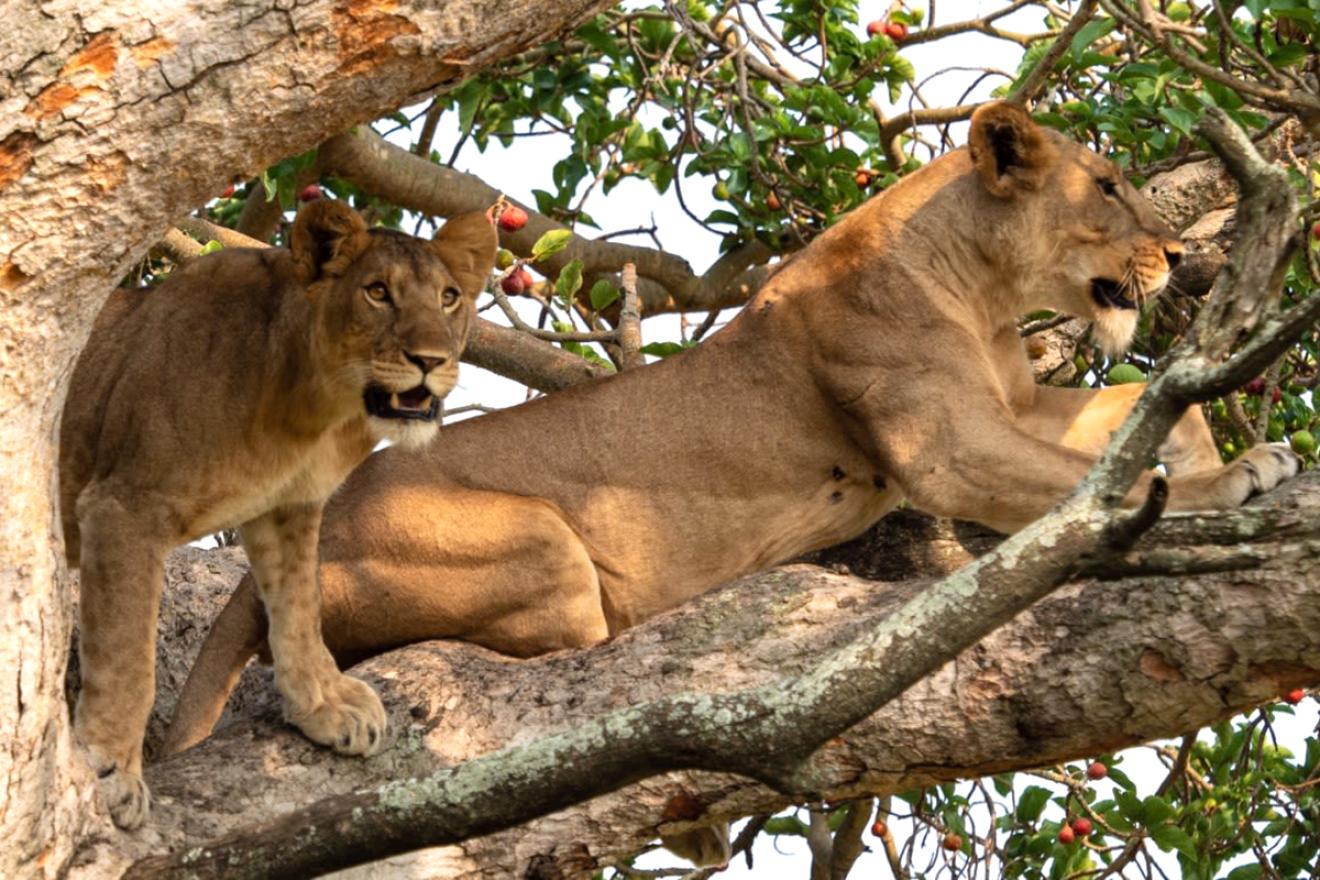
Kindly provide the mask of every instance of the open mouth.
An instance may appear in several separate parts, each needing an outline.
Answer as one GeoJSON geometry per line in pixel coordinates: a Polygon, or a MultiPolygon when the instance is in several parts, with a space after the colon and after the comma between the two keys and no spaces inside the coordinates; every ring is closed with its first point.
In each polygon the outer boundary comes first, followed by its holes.
{"type": "Polygon", "coordinates": [[[1102,278],[1093,278],[1091,282],[1091,294],[1094,301],[1102,307],[1109,307],[1121,309],[1133,310],[1137,308],[1136,303],[1125,295],[1124,286],[1117,282],[1102,278]]]}
{"type": "Polygon", "coordinates": [[[379,386],[372,385],[365,390],[363,396],[366,409],[370,415],[385,419],[393,419],[433,421],[437,418],[439,411],[439,401],[423,384],[402,392],[391,392],[379,386]]]}

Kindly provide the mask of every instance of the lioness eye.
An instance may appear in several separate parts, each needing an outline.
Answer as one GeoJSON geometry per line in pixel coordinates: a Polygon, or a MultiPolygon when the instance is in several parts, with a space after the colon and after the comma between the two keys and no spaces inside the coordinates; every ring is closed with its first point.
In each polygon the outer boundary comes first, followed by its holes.
{"type": "Polygon", "coordinates": [[[1107,178],[1098,178],[1097,183],[1103,194],[1107,197],[1112,197],[1117,196],[1118,192],[1117,184],[1114,180],[1107,178]]]}
{"type": "Polygon", "coordinates": [[[452,287],[448,287],[441,293],[441,302],[442,306],[447,308],[452,306],[458,301],[460,294],[456,288],[452,287]]]}
{"type": "Polygon", "coordinates": [[[382,304],[389,303],[391,299],[389,291],[386,285],[381,282],[374,282],[366,286],[364,293],[370,301],[377,304],[382,304]]]}

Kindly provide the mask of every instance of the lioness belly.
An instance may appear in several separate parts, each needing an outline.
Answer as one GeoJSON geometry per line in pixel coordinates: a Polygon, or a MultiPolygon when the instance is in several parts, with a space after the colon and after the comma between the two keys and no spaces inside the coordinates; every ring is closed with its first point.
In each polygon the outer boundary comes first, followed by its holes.
{"type": "Polygon", "coordinates": [[[674,607],[714,587],[810,551],[857,536],[898,503],[902,494],[875,478],[859,460],[855,478],[839,465],[826,469],[827,479],[810,486],[799,483],[761,483],[759,491],[736,495],[687,494],[679,498],[663,498],[612,488],[593,491],[584,509],[570,511],[598,570],[612,630],[628,627],[674,607]]]}

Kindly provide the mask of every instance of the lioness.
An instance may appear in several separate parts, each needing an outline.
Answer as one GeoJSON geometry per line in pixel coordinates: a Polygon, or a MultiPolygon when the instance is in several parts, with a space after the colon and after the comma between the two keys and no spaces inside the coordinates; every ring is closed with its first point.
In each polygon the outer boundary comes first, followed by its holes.
{"type": "MultiPolygon", "coordinates": [[[[320,552],[325,641],[339,657],[359,656],[420,639],[453,636],[521,657],[596,642],[723,582],[859,534],[905,497],[924,510],[1012,531],[1041,515],[1080,481],[1141,388],[1129,385],[1095,391],[1035,386],[1015,323],[1016,315],[1044,307],[1091,318],[1104,345],[1117,352],[1130,342],[1140,305],[1162,289],[1182,247],[1111,163],[1033,122],[1022,109],[1000,102],[980,108],[971,120],[970,147],[952,152],[886,190],[829,229],[778,272],[727,327],[701,345],[664,361],[443,429],[439,441],[423,450],[386,449],[357,470],[327,507],[320,552]]],[[[1295,473],[1296,460],[1278,448],[1261,447],[1223,468],[1199,409],[1188,411],[1164,445],[1172,510],[1231,507],[1295,473]]],[[[243,663],[263,645],[265,624],[247,579],[216,622],[181,698],[168,750],[183,748],[208,734],[243,663]]],[[[1145,498],[1149,475],[1134,488],[1129,503],[1145,498]]]]}
{"type": "Polygon", "coordinates": [[[368,229],[359,215],[343,203],[323,199],[304,208],[293,223],[290,249],[231,249],[187,263],[156,291],[117,290],[104,307],[74,370],[60,435],[60,503],[68,560],[81,568],[80,637],[81,692],[76,707],[76,732],[88,749],[114,822],[127,830],[144,822],[150,799],[141,777],[142,739],[154,696],[155,631],[165,552],[179,544],[237,523],[270,621],[270,645],[288,718],[313,740],[349,754],[369,754],[380,746],[387,721],[379,699],[367,684],[339,673],[321,638],[315,564],[319,521],[325,500],[382,437],[413,448],[435,435],[438,401],[452,388],[474,311],[472,304],[493,266],[497,241],[492,224],[480,213],[453,219],[429,243],[395,232],[368,229]]]}

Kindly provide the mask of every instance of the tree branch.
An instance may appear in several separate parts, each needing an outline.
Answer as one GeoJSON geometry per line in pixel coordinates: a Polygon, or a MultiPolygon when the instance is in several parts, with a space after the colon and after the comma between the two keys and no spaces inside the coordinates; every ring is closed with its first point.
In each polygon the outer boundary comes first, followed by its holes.
{"type": "MultiPolygon", "coordinates": [[[[586,278],[618,273],[626,262],[636,264],[639,279],[638,289],[644,314],[696,310],[738,305],[746,301],[764,281],[765,271],[752,269],[770,258],[771,249],[756,241],[728,253],[705,275],[696,275],[683,257],[653,248],[584,238],[575,234],[565,249],[538,264],[552,275],[573,259],[582,260],[586,278]]],[[[368,128],[359,128],[326,141],[318,154],[324,168],[395,204],[430,215],[446,217],[466,211],[483,210],[501,194],[476,176],[429,162],[387,142],[368,128]]],[[[503,246],[526,255],[537,239],[547,231],[567,228],[524,205],[529,217],[527,225],[516,232],[500,231],[503,246]]]]}
{"type": "MultiPolygon", "coordinates": [[[[1058,762],[1192,729],[1320,678],[1320,606],[1295,573],[1320,561],[1320,474],[1285,485],[1252,507],[1215,514],[1168,516],[1127,555],[1095,569],[1101,579],[1075,583],[1025,613],[815,755],[812,764],[821,799],[881,794],[953,779],[1058,762]],[[1252,568],[1186,578],[1179,569],[1152,574],[1172,550],[1187,558],[1241,546],[1259,559],[1252,568]],[[1172,674],[1152,678],[1148,658],[1160,658],[1172,674]],[[1114,575],[1138,570],[1148,573],[1114,581],[1114,575]]],[[[390,779],[424,773],[665,693],[714,691],[776,683],[886,618],[902,601],[928,590],[928,579],[883,584],[796,565],[742,580],[589,650],[515,662],[463,643],[426,643],[378,657],[358,668],[382,692],[398,740],[379,758],[364,762],[339,758],[307,742],[280,721],[278,699],[266,684],[264,722],[225,728],[201,746],[148,770],[158,804],[153,822],[159,839],[136,842],[138,855],[169,848],[179,852],[248,821],[390,779]],[[637,676],[637,669],[663,669],[663,675],[637,676]]],[[[455,877],[524,876],[531,860],[589,872],[635,852],[657,835],[666,803],[678,787],[691,793],[714,821],[780,809],[795,800],[751,781],[719,773],[662,776],[529,825],[419,857],[432,873],[455,877]]],[[[939,574],[962,560],[946,554],[908,571],[892,571],[894,557],[922,558],[930,533],[947,535],[950,552],[991,539],[984,530],[901,511],[851,547],[825,553],[821,562],[892,574],[939,574]]],[[[239,552],[184,550],[174,556],[162,633],[174,634],[224,601],[207,579],[236,582],[243,570],[239,552]],[[206,608],[171,608],[171,597],[209,596],[206,608]]]]}

